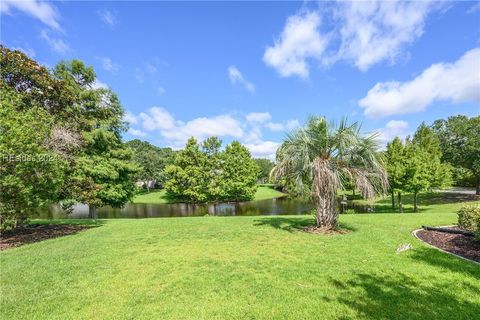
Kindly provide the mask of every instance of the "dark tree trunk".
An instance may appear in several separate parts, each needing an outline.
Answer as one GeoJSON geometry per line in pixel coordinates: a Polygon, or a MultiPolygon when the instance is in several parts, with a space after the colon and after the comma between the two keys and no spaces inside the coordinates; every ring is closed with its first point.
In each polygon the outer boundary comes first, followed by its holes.
{"type": "Polygon", "coordinates": [[[395,199],[394,192],[392,189],[391,195],[391,199],[392,209],[395,209],[395,199]]]}
{"type": "Polygon", "coordinates": [[[418,193],[416,190],[414,193],[414,212],[418,212],[418,193]]]}
{"type": "Polygon", "coordinates": [[[93,219],[97,219],[98,218],[97,215],[97,210],[95,209],[98,209],[94,206],[89,205],[89,218],[93,219]]]}
{"type": "Polygon", "coordinates": [[[353,197],[355,197],[355,188],[353,188],[352,193],[353,197]]]}
{"type": "Polygon", "coordinates": [[[403,213],[403,209],[402,198],[400,190],[398,193],[398,200],[399,212],[402,213],[403,213]]]}

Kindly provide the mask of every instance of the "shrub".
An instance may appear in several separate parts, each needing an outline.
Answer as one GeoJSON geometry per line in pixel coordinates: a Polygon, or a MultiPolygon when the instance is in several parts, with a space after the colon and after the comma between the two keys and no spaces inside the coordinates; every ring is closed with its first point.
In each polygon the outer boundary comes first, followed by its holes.
{"type": "Polygon", "coordinates": [[[461,208],[458,213],[458,225],[463,228],[469,231],[474,232],[477,239],[480,239],[480,206],[476,205],[466,205],[461,208]]]}

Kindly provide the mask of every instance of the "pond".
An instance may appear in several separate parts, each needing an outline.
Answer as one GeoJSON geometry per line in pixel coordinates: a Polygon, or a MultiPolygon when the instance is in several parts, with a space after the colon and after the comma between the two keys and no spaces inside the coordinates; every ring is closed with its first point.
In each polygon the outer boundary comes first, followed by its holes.
{"type": "MultiPolygon", "coordinates": [[[[127,204],[122,208],[101,207],[97,211],[98,217],[102,219],[119,218],[141,218],[174,217],[203,216],[207,215],[218,216],[246,216],[269,215],[285,215],[304,214],[313,208],[312,204],[305,200],[294,198],[283,197],[273,199],[243,202],[237,203],[219,203],[197,204],[176,203],[168,204],[127,204]]],[[[69,218],[88,218],[88,205],[74,205],[72,214],[68,215],[63,211],[59,205],[53,205],[37,214],[36,218],[56,219],[69,218]]]]}
{"type": "MultiPolygon", "coordinates": [[[[273,215],[287,215],[306,214],[314,207],[312,203],[306,200],[298,198],[281,197],[272,199],[233,203],[218,203],[196,204],[177,203],[167,204],[127,204],[122,208],[101,207],[97,211],[99,219],[126,218],[147,218],[170,217],[179,217],[202,216],[208,215],[215,216],[250,216],[273,215]]],[[[80,218],[88,218],[88,205],[74,205],[73,212],[69,215],[64,212],[59,205],[52,205],[38,213],[35,218],[49,219],[80,218]]],[[[372,212],[372,208],[369,206],[354,204],[349,201],[348,205],[345,209],[352,209],[357,213],[372,212]]]]}

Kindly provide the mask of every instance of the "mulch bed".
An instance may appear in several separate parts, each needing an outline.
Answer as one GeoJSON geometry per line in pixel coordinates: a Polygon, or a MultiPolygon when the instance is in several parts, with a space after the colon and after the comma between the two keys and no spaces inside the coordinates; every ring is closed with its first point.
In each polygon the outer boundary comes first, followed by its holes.
{"type": "Polygon", "coordinates": [[[10,230],[2,233],[0,236],[0,250],[3,250],[20,246],[26,244],[64,236],[74,234],[89,228],[88,226],[72,225],[61,225],[34,224],[23,227],[20,227],[14,230],[10,230]]]}
{"type": "Polygon", "coordinates": [[[338,229],[327,229],[315,226],[307,226],[309,227],[305,227],[301,228],[301,230],[308,233],[321,234],[327,235],[338,234],[344,234],[348,233],[348,230],[338,229]]]}
{"type": "MultiPolygon", "coordinates": [[[[460,234],[452,234],[443,232],[426,230],[419,230],[416,234],[418,238],[419,238],[429,244],[446,251],[463,257],[480,263],[480,242],[473,237],[460,234]]],[[[452,227],[452,229],[460,229],[457,227],[452,227]]]]}

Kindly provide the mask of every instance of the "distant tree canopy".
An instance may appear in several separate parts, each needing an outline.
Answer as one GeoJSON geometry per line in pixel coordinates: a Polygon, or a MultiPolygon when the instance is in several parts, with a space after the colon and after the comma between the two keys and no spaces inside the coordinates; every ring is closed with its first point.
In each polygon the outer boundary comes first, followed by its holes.
{"type": "Polygon", "coordinates": [[[173,198],[193,203],[212,201],[237,201],[252,200],[257,187],[258,167],[246,147],[235,141],[225,147],[224,151],[220,151],[221,141],[212,136],[200,145],[194,137],[189,139],[184,149],[178,151],[175,155],[173,163],[166,168],[167,177],[165,187],[168,195],[173,198]]]}
{"type": "Polygon", "coordinates": [[[431,127],[439,139],[439,143],[442,151],[442,160],[449,163],[456,168],[457,175],[464,177],[468,180],[468,174],[472,177],[476,186],[476,193],[480,195],[480,116],[470,118],[463,115],[458,115],[447,118],[447,120],[441,119],[434,122],[431,127]]]}
{"type": "Polygon", "coordinates": [[[173,162],[174,152],[171,148],[161,148],[153,145],[148,142],[136,139],[126,142],[126,145],[133,151],[133,161],[138,165],[139,169],[134,175],[134,179],[137,181],[147,182],[146,185],[149,189],[148,182],[152,181],[157,185],[163,186],[165,184],[166,180],[165,168],[173,162]]]}
{"type": "Polygon", "coordinates": [[[122,142],[121,135],[127,127],[123,122],[123,110],[115,93],[108,89],[97,87],[95,71],[78,60],[61,62],[50,71],[22,53],[0,46],[0,82],[1,105],[0,130],[2,134],[0,161],[1,174],[0,179],[0,211],[3,229],[7,220],[14,225],[25,220],[39,205],[60,200],[66,204],[81,202],[91,206],[93,215],[97,206],[108,205],[118,207],[130,200],[134,193],[133,176],[137,169],[131,159],[132,153],[122,142]],[[36,160],[26,162],[26,158],[36,160]]]}
{"type": "Polygon", "coordinates": [[[398,192],[398,200],[399,210],[403,211],[401,196],[402,191],[414,193],[414,211],[418,211],[418,193],[424,191],[435,188],[442,188],[451,185],[451,169],[449,164],[441,162],[442,153],[439,140],[431,128],[422,123],[412,138],[408,137],[404,143],[397,137],[391,142],[387,146],[385,154],[386,158],[386,163],[392,200],[392,208],[395,208],[394,192],[398,192]]]}
{"type": "Polygon", "coordinates": [[[270,182],[269,181],[270,174],[274,166],[274,164],[271,160],[267,159],[258,158],[254,159],[257,164],[259,168],[258,180],[264,183],[270,182]]]}

